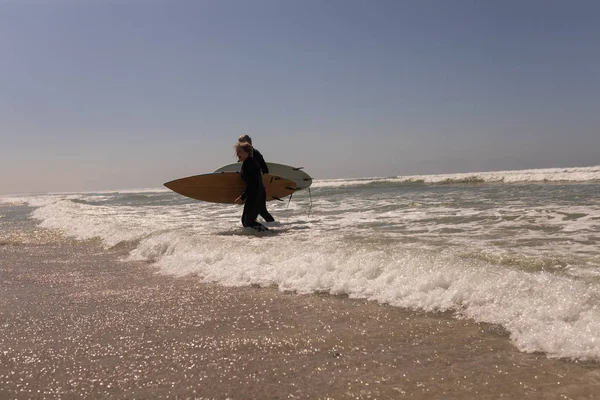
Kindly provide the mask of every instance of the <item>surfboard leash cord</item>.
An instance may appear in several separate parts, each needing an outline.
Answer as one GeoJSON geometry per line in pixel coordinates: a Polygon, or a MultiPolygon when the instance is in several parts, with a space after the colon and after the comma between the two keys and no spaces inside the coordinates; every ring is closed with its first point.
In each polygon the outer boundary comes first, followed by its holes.
{"type": "Polygon", "coordinates": [[[309,209],[308,213],[307,218],[310,217],[310,213],[312,208],[312,196],[311,191],[309,186],[308,188],[309,196],[310,200],[309,209]]]}
{"type": "MultiPolygon", "coordinates": [[[[309,197],[310,198],[309,209],[307,217],[310,217],[310,213],[312,208],[312,194],[310,188],[311,187],[308,187],[309,197]]],[[[291,203],[291,198],[292,200],[293,194],[299,189],[294,189],[287,187],[286,188],[294,191],[292,193],[290,196],[286,210],[289,208],[289,204],[291,203]]],[[[281,199],[273,197],[274,199],[282,201],[281,199]]]]}

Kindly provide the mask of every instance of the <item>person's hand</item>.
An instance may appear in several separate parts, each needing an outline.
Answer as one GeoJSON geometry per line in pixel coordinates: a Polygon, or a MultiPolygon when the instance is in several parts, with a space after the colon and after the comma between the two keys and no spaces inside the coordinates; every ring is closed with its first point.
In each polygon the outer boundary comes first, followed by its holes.
{"type": "Polygon", "coordinates": [[[237,204],[241,204],[240,205],[244,203],[244,199],[243,201],[240,195],[239,197],[235,199],[235,203],[237,204]]]}

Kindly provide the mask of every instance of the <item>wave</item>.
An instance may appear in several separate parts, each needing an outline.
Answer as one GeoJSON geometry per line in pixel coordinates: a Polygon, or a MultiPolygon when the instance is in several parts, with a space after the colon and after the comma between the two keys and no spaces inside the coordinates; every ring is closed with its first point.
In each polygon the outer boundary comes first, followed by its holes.
{"type": "MultiPolygon", "coordinates": [[[[397,202],[378,204],[378,208],[363,209],[365,201],[360,190],[340,200],[338,187],[352,185],[389,185],[389,181],[410,185],[443,184],[461,179],[464,184],[480,184],[472,176],[488,180],[496,176],[516,180],[543,178],[549,181],[566,175],[571,182],[595,180],[589,178],[600,173],[600,167],[493,172],[483,173],[319,181],[315,183],[336,193],[316,200],[321,211],[310,219],[293,207],[281,206],[282,223],[275,229],[279,235],[257,237],[244,233],[238,225],[241,208],[197,202],[179,203],[177,195],[155,196],[151,193],[106,194],[94,193],[9,199],[16,203],[23,201],[35,208],[30,215],[41,226],[78,239],[99,238],[106,247],[124,246],[129,252],[127,259],[149,261],[163,273],[173,275],[195,275],[204,280],[226,285],[249,285],[276,286],[281,290],[302,293],[322,292],[371,300],[396,306],[431,311],[449,311],[461,316],[502,326],[510,333],[512,342],[523,352],[542,351],[551,356],[600,361],[600,298],[596,240],[597,207],[582,203],[569,203],[568,211],[562,211],[563,206],[552,203],[533,208],[524,203],[502,203],[489,210],[473,210],[467,205],[453,208],[421,197],[404,199],[412,210],[399,212],[397,202]],[[519,229],[511,231],[522,241],[543,239],[546,246],[504,247],[493,246],[490,241],[474,241],[480,232],[472,228],[489,229],[490,215],[498,224],[519,229]],[[548,246],[557,246],[556,237],[526,230],[539,223],[542,228],[576,233],[558,236],[575,242],[566,247],[564,257],[552,258],[557,253],[547,251],[548,246]],[[419,241],[420,236],[438,239],[442,229],[463,229],[471,233],[462,237],[454,233],[451,247],[446,242],[419,241]],[[391,222],[401,220],[403,235],[377,233],[376,224],[391,222]],[[422,201],[434,208],[425,210],[416,202],[422,201]],[[583,265],[585,275],[572,269],[583,265]],[[428,220],[437,219],[433,227],[428,220]],[[478,243],[491,247],[477,247],[478,243]]],[[[524,184],[519,194],[531,195],[524,184]]]]}
{"type": "MultiPolygon", "coordinates": [[[[369,186],[377,187],[382,186],[396,185],[455,184],[509,183],[556,183],[565,182],[579,183],[600,181],[600,166],[564,168],[532,169],[523,170],[476,172],[450,174],[404,175],[384,177],[341,178],[337,179],[314,179],[311,188],[325,188],[369,186]]],[[[110,196],[119,195],[128,195],[140,197],[156,195],[171,194],[171,191],[163,187],[151,188],[109,190],[78,192],[50,193],[35,195],[6,195],[0,196],[0,203],[25,204],[37,206],[46,202],[46,196],[55,196],[60,195],[74,198],[104,195],[110,196]]]]}
{"type": "Polygon", "coordinates": [[[356,248],[325,239],[315,239],[305,244],[284,235],[273,238],[262,238],[258,244],[248,248],[245,236],[231,236],[226,240],[218,236],[178,232],[166,232],[143,240],[130,255],[130,259],[150,261],[164,274],[179,276],[194,275],[205,281],[231,286],[258,285],[301,294],[322,293],[360,298],[400,307],[435,312],[450,311],[459,316],[502,326],[509,332],[513,343],[523,352],[545,352],[549,357],[572,358],[583,360],[600,360],[600,343],[597,339],[600,326],[598,303],[600,299],[595,285],[545,271],[531,272],[495,267],[486,262],[466,261],[446,253],[434,253],[408,247],[398,246],[379,249],[366,247],[356,248]]]}
{"type": "Polygon", "coordinates": [[[385,177],[376,177],[352,179],[330,179],[313,181],[313,187],[319,188],[336,187],[375,186],[389,184],[399,185],[430,184],[469,184],[492,183],[538,183],[561,182],[589,182],[600,181],[600,165],[591,167],[537,169],[506,171],[477,172],[450,174],[416,175],[385,177]]]}

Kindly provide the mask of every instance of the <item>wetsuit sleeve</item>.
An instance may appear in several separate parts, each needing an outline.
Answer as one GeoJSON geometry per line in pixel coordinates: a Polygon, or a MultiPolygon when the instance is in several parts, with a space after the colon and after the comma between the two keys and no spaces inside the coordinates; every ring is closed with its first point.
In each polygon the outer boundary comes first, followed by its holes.
{"type": "Polygon", "coordinates": [[[247,197],[247,192],[248,178],[247,163],[244,161],[241,166],[240,173],[241,178],[246,185],[246,189],[241,193],[240,197],[242,201],[245,201],[247,197]]]}
{"type": "Polygon", "coordinates": [[[246,185],[246,186],[245,190],[241,193],[240,197],[242,201],[245,201],[247,197],[247,192],[249,181],[249,173],[246,162],[245,161],[242,165],[240,173],[242,179],[246,185]]]}
{"type": "Polygon", "coordinates": [[[250,196],[258,192],[260,187],[261,177],[259,167],[256,161],[251,158],[249,158],[243,163],[241,171],[241,176],[242,180],[246,183],[246,189],[241,193],[241,198],[244,202],[250,196]]]}
{"type": "Polygon", "coordinates": [[[258,150],[254,149],[254,157],[257,161],[259,165],[262,172],[262,173],[266,174],[270,173],[269,172],[268,166],[267,166],[263,156],[258,150]]]}

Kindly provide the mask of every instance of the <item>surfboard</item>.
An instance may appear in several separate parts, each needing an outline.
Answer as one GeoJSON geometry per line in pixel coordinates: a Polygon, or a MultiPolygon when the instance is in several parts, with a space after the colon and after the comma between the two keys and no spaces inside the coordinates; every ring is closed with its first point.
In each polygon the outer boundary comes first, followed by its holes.
{"type": "MultiPolygon", "coordinates": [[[[163,185],[175,192],[187,197],[203,201],[219,203],[235,203],[235,199],[245,190],[246,185],[241,178],[240,174],[235,172],[218,172],[192,176],[174,180],[163,185]]],[[[296,189],[296,185],[293,181],[269,174],[262,175],[262,177],[267,196],[267,201],[283,198],[292,194],[296,189]]]]}
{"type": "MultiPolygon", "coordinates": [[[[306,172],[302,171],[302,167],[299,168],[277,163],[265,162],[269,170],[269,174],[281,177],[296,182],[296,190],[301,190],[310,187],[312,183],[312,179],[306,172]]],[[[238,162],[224,166],[216,170],[215,172],[223,172],[234,171],[239,172],[242,164],[238,162]]]]}

